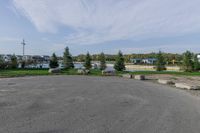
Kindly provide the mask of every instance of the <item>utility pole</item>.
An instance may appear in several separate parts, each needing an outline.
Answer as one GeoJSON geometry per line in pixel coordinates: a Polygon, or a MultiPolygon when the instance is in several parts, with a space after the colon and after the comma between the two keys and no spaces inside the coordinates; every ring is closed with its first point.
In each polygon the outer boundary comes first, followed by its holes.
{"type": "Polygon", "coordinates": [[[23,45],[23,58],[25,54],[25,46],[26,44],[24,38],[21,44],[23,45]]]}

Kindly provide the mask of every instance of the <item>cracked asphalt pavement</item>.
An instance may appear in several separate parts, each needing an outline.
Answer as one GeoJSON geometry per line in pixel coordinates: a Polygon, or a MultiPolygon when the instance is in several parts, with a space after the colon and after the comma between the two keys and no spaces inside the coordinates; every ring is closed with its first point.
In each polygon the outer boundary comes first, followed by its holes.
{"type": "Polygon", "coordinates": [[[125,79],[117,77],[104,77],[82,76],[40,76],[36,77],[28,77],[14,78],[0,79],[0,133],[200,133],[200,101],[199,97],[195,97],[184,91],[170,87],[157,84],[129,79],[125,79]]]}

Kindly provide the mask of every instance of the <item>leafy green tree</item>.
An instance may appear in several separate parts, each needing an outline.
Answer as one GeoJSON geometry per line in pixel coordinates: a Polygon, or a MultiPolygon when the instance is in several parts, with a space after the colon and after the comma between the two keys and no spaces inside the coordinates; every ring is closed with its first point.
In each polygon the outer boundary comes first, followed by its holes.
{"type": "Polygon", "coordinates": [[[106,61],[105,54],[102,52],[99,57],[100,65],[100,70],[105,70],[107,66],[106,65],[106,61]]]}
{"type": "Polygon", "coordinates": [[[66,69],[74,68],[73,59],[69,51],[69,48],[67,47],[66,46],[65,51],[63,55],[63,59],[64,67],[66,69]]]}
{"type": "Polygon", "coordinates": [[[88,51],[85,57],[85,60],[84,67],[89,70],[90,69],[92,68],[91,61],[92,60],[90,55],[88,51]]]}
{"type": "Polygon", "coordinates": [[[17,57],[13,54],[11,57],[11,62],[10,66],[13,70],[14,69],[18,68],[18,64],[17,57]]]}
{"type": "Polygon", "coordinates": [[[194,55],[194,69],[195,71],[199,71],[200,69],[200,63],[198,57],[197,59],[197,55],[194,55]]]}
{"type": "Polygon", "coordinates": [[[120,51],[119,51],[115,61],[114,68],[114,69],[118,71],[122,71],[125,70],[125,60],[122,52],[120,51]]]}
{"type": "Polygon", "coordinates": [[[55,53],[53,53],[51,59],[50,58],[50,63],[49,64],[50,68],[57,68],[59,66],[58,61],[58,59],[55,53]]]}
{"type": "Polygon", "coordinates": [[[161,71],[165,70],[165,63],[163,55],[161,51],[159,51],[159,54],[158,52],[156,59],[157,57],[156,66],[156,71],[161,71]]]}
{"type": "Polygon", "coordinates": [[[185,51],[187,52],[183,53],[183,70],[187,72],[192,72],[194,69],[194,64],[192,59],[193,55],[190,51],[185,51]]]}

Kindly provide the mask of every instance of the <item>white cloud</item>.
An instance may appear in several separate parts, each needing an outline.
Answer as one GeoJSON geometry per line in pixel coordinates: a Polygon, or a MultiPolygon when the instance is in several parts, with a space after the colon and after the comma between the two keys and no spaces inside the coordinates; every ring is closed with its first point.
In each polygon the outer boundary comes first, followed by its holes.
{"type": "Polygon", "coordinates": [[[66,40],[73,44],[94,44],[117,40],[123,40],[142,39],[166,36],[175,36],[198,32],[200,32],[200,16],[199,14],[200,10],[199,6],[200,2],[199,0],[12,0],[17,10],[27,17],[36,27],[39,31],[44,32],[52,32],[54,33],[59,32],[59,28],[62,26],[68,27],[74,31],[70,35],[66,36],[66,40]]]}

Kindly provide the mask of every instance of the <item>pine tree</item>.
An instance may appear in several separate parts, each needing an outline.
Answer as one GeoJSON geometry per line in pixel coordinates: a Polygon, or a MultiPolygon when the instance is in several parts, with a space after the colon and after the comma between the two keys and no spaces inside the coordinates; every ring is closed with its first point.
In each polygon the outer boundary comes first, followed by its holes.
{"type": "Polygon", "coordinates": [[[92,60],[90,55],[88,51],[85,58],[85,60],[84,67],[89,70],[90,69],[92,68],[91,61],[92,60]]]}
{"type": "Polygon", "coordinates": [[[0,69],[3,69],[4,67],[4,61],[1,55],[0,56],[0,69]]]}
{"type": "Polygon", "coordinates": [[[66,46],[65,51],[63,55],[63,59],[64,67],[66,69],[74,68],[73,59],[69,51],[69,48],[67,47],[66,46]]]}
{"type": "Polygon", "coordinates": [[[53,53],[51,58],[49,66],[51,67],[49,68],[57,68],[59,66],[57,57],[55,53],[53,53]]]}
{"type": "Polygon", "coordinates": [[[12,69],[16,69],[18,66],[17,57],[13,54],[11,57],[11,62],[10,66],[12,69]]]}
{"type": "Polygon", "coordinates": [[[200,63],[197,57],[197,55],[194,55],[194,69],[195,71],[199,71],[200,69],[200,63]]]}
{"type": "Polygon", "coordinates": [[[114,69],[118,71],[122,71],[125,70],[125,65],[124,60],[125,62],[123,54],[121,51],[119,51],[115,61],[114,68],[114,69]]]}
{"type": "Polygon", "coordinates": [[[165,63],[163,55],[161,51],[159,51],[159,53],[157,55],[156,70],[157,71],[161,71],[165,70],[165,63]]]}
{"type": "Polygon", "coordinates": [[[106,65],[106,59],[104,53],[102,52],[99,57],[100,65],[100,70],[105,70],[107,66],[106,65]]]}
{"type": "Polygon", "coordinates": [[[193,55],[190,51],[186,51],[183,55],[183,70],[187,72],[192,72],[194,69],[194,64],[192,60],[192,55],[193,55]]]}

